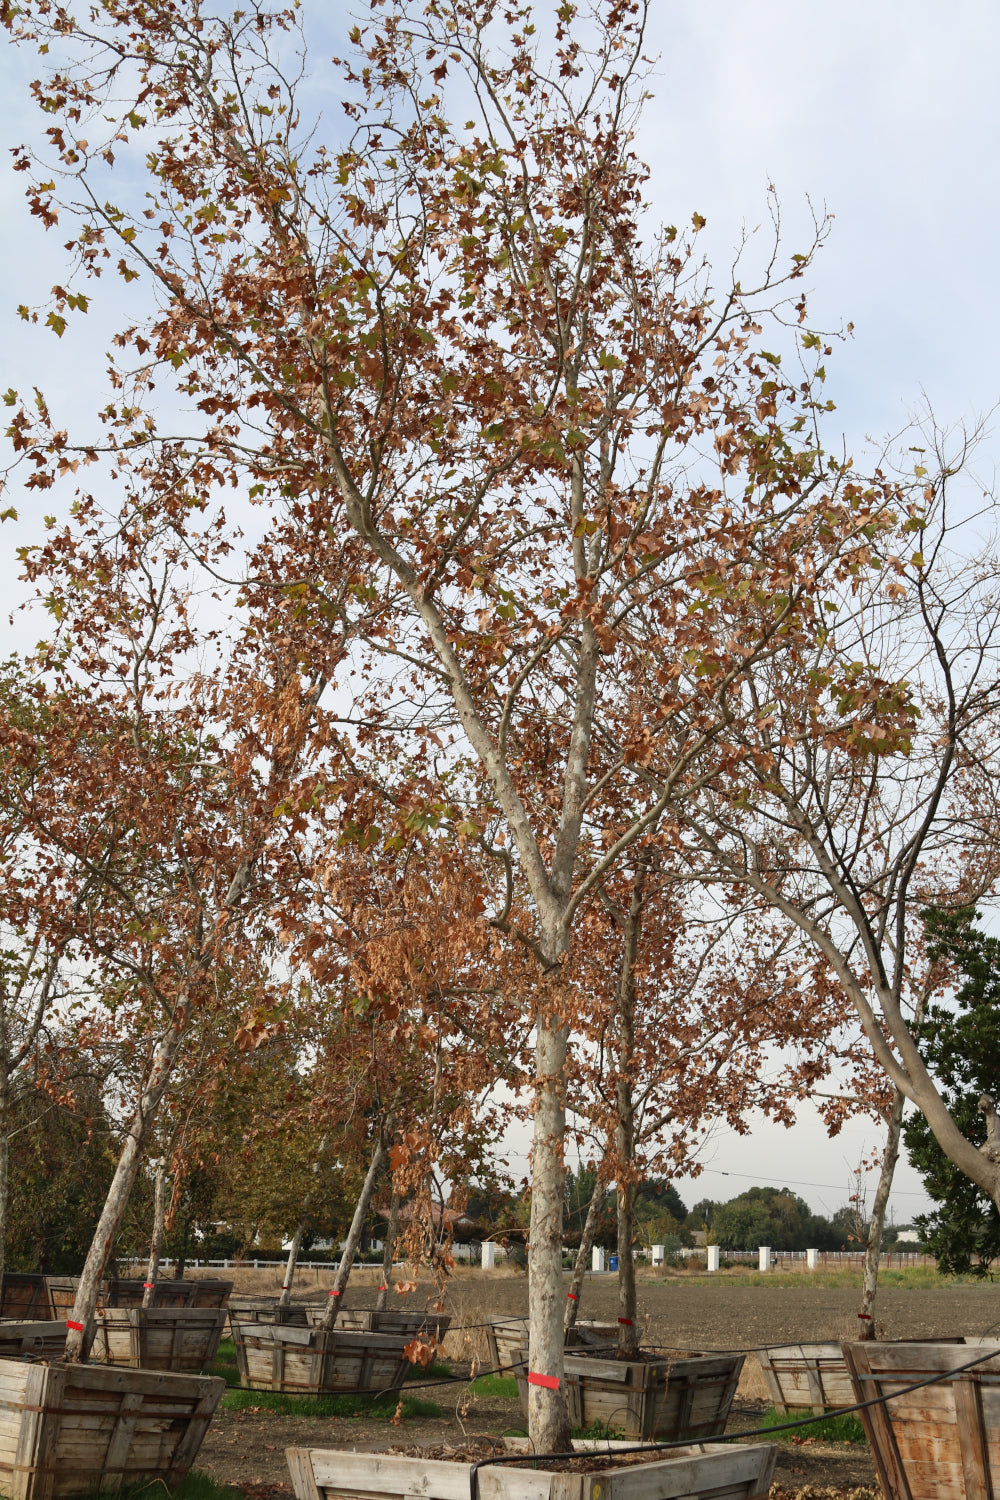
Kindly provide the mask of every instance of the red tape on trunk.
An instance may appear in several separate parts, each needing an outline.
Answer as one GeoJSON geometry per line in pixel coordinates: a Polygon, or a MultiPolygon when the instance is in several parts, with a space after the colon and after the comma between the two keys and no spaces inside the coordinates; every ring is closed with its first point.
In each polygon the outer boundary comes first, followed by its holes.
{"type": "Polygon", "coordinates": [[[332,1297],[338,1297],[342,1294],[341,1290],[335,1289],[331,1289],[328,1295],[332,1297]]]}
{"type": "Polygon", "coordinates": [[[633,1326],[633,1320],[629,1318],[625,1318],[619,1317],[617,1320],[619,1325],[628,1326],[633,1326]]]}
{"type": "Polygon", "coordinates": [[[555,1390],[559,1388],[560,1382],[559,1378],[550,1376],[535,1372],[529,1372],[527,1379],[529,1384],[555,1390]]]}
{"type": "Polygon", "coordinates": [[[84,1324],[67,1319],[66,1324],[67,1328],[76,1331],[84,1332],[84,1324]]]}
{"type": "Polygon", "coordinates": [[[567,1293],[568,1299],[575,1301],[579,1300],[578,1295],[571,1292],[567,1293]]]}
{"type": "Polygon", "coordinates": [[[386,1285],[381,1285],[378,1290],[381,1292],[388,1292],[390,1288],[386,1285]]]}
{"type": "Polygon", "coordinates": [[[870,1321],[872,1320],[871,1315],[860,1313],[857,1315],[860,1320],[870,1321]]]}
{"type": "Polygon", "coordinates": [[[155,1289],[155,1283],[147,1282],[143,1284],[144,1289],[155,1289]]]}

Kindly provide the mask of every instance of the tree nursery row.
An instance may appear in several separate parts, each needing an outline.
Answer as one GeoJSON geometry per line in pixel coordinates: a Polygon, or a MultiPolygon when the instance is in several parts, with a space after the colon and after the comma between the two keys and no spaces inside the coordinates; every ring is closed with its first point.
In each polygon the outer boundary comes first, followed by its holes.
{"type": "MultiPolygon", "coordinates": [[[[288,1457],[298,1496],[403,1493],[474,1493],[638,1496],[766,1494],[775,1459],[769,1444],[632,1451],[639,1441],[699,1441],[723,1433],[742,1356],[674,1358],[640,1347],[632,1250],[642,1183],[690,1172],[708,1132],[761,1111],[792,1127],[803,1100],[818,1104],[832,1132],[861,1111],[884,1123],[858,1326],[872,1332],[880,1235],[907,1105],[937,1198],[965,1204],[959,1259],[989,1261],[1000,1192],[1000,1127],[991,1097],[988,921],[1000,870],[1000,617],[994,500],[979,481],[973,439],[925,427],[864,468],[843,451],[826,385],[834,343],[811,323],[805,290],[830,225],[789,248],[777,212],[719,279],[704,260],[701,214],[655,223],[633,137],[649,81],[643,0],[533,6],[525,0],[372,0],[332,64],[307,51],[310,8],[110,0],[75,16],[55,0],[2,0],[0,18],[34,67],[41,123],[15,159],[36,225],[65,245],[65,283],[22,317],[57,356],[100,310],[115,317],[104,371],[64,415],[45,391],[7,391],[6,523],[29,529],[21,555],[34,646],[5,662],[0,696],[3,941],[0,1029],[0,1257],[14,1157],[80,1121],[79,1150],[112,1163],[66,1194],[59,1229],[80,1252],[79,1277],[6,1275],[10,1358],[1,1359],[0,1488],[29,1500],[190,1468],[222,1390],[203,1370],[223,1333],[228,1287],[158,1275],[163,1241],[211,1188],[225,1224],[292,1243],[277,1302],[229,1309],[243,1383],[280,1392],[395,1388],[444,1336],[450,1228],[473,1183],[516,1192],[501,1146],[513,1113],[531,1129],[528,1320],[493,1350],[518,1372],[531,1450],[472,1452],[461,1463],[296,1450],[288,1457]],[[583,1270],[610,1189],[620,1261],[618,1321],[597,1328],[585,1317],[583,1270]],[[310,1324],[291,1292],[300,1245],[349,1219],[334,1285],[310,1324]],[[376,1309],[342,1305],[371,1206],[385,1218],[386,1264],[376,1309]],[[580,1155],[594,1173],[569,1291],[562,1266],[567,1165],[580,1155]],[[431,1270],[440,1300],[414,1315],[393,1310],[392,1256],[431,1270]],[[599,1422],[624,1428],[627,1452],[573,1450],[574,1432],[599,1422]],[[116,1245],[149,1248],[142,1284],[114,1276],[116,1245]]],[[[927,1421],[900,1400],[865,1417],[889,1494],[948,1496],[994,1453],[983,1438],[1000,1358],[963,1346],[879,1345],[862,1337],[834,1355],[860,1392],[935,1380],[969,1450],[901,1478],[927,1421]]]]}

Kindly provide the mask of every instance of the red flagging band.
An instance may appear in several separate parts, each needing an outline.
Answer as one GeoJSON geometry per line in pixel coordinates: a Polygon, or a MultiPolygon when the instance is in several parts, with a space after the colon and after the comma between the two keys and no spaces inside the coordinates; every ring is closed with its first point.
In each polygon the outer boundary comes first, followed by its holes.
{"type": "Polygon", "coordinates": [[[575,1301],[579,1300],[578,1295],[571,1292],[567,1293],[568,1299],[575,1301]]]}
{"type": "Polygon", "coordinates": [[[332,1297],[338,1297],[342,1294],[341,1290],[337,1289],[331,1289],[328,1295],[332,1297]]]}
{"type": "Polygon", "coordinates": [[[871,1315],[860,1313],[857,1315],[859,1319],[867,1321],[871,1321],[872,1319],[871,1315]]]}
{"type": "Polygon", "coordinates": [[[386,1285],[382,1285],[377,1289],[381,1292],[388,1292],[390,1288],[386,1285]]]}
{"type": "Polygon", "coordinates": [[[534,1372],[529,1372],[527,1379],[528,1383],[534,1385],[554,1390],[559,1388],[560,1381],[558,1377],[554,1377],[534,1372]]]}
{"type": "Polygon", "coordinates": [[[67,1319],[66,1324],[67,1328],[76,1331],[84,1332],[84,1324],[67,1319]]]}
{"type": "Polygon", "coordinates": [[[144,1282],[143,1285],[144,1289],[155,1289],[155,1283],[151,1282],[144,1282]]]}
{"type": "Polygon", "coordinates": [[[617,1320],[619,1325],[629,1326],[633,1326],[633,1320],[626,1318],[619,1317],[617,1320]]]}

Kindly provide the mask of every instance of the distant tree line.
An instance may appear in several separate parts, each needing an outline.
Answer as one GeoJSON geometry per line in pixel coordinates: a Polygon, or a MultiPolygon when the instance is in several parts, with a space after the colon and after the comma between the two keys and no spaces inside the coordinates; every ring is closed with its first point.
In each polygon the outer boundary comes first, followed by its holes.
{"type": "MultiPolygon", "coordinates": [[[[844,1204],[830,1218],[813,1213],[806,1201],[786,1187],[753,1187],[726,1201],[702,1199],[689,1210],[670,1180],[653,1178],[642,1184],[637,1192],[635,1216],[637,1249],[663,1244],[670,1252],[707,1242],[719,1245],[724,1250],[755,1250],[762,1245],[785,1251],[815,1248],[823,1251],[862,1250],[866,1243],[868,1224],[863,1209],[855,1203],[844,1204]]],[[[516,1195],[475,1188],[469,1195],[469,1211],[485,1237],[522,1239],[528,1223],[528,1204],[516,1195]]],[[[566,1175],[563,1244],[572,1249],[578,1245],[596,1182],[595,1169],[583,1167],[566,1175]]],[[[606,1246],[615,1244],[615,1188],[613,1183],[603,1198],[595,1243],[606,1246]]],[[[882,1240],[886,1249],[896,1245],[907,1231],[897,1226],[887,1226],[882,1240]]]]}

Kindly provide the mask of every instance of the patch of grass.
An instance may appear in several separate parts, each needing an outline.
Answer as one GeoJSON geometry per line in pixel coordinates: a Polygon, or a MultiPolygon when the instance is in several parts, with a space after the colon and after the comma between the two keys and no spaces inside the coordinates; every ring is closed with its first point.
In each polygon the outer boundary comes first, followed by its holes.
{"type": "Polygon", "coordinates": [[[450,1366],[436,1360],[426,1367],[414,1365],[408,1373],[407,1380],[443,1378],[451,1378],[453,1373],[450,1366]]]}
{"type": "Polygon", "coordinates": [[[287,1415],[353,1418],[365,1417],[387,1420],[393,1418],[401,1398],[403,1420],[418,1417],[437,1417],[443,1415],[442,1409],[434,1402],[392,1391],[372,1396],[362,1395],[327,1395],[287,1394],[276,1392],[238,1388],[227,1390],[221,1402],[222,1409],[233,1411],[243,1410],[273,1412],[287,1415]]]}
{"type": "MultiPolygon", "coordinates": [[[[713,1278],[730,1285],[812,1288],[861,1287],[861,1268],[826,1269],[814,1272],[773,1270],[766,1273],[740,1266],[713,1273],[713,1278]]],[[[933,1266],[914,1266],[901,1268],[881,1268],[879,1275],[879,1285],[909,1290],[939,1289],[944,1286],[976,1284],[977,1278],[969,1275],[943,1275],[933,1266]]],[[[700,1285],[704,1278],[696,1274],[668,1274],[661,1279],[677,1287],[700,1285]]]]}
{"type": "MultiPolygon", "coordinates": [[[[168,1489],[162,1480],[153,1478],[125,1486],[118,1492],[119,1500],[245,1500],[243,1488],[218,1484],[208,1476],[197,1472],[192,1472],[175,1487],[168,1489]]],[[[106,1500],[107,1490],[95,1490],[90,1492],[91,1497],[101,1497],[106,1500]]]]}
{"type": "MultiPolygon", "coordinates": [[[[829,1442],[863,1444],[867,1442],[863,1426],[857,1415],[853,1413],[818,1415],[818,1419],[810,1425],[774,1433],[775,1440],[782,1442],[800,1441],[807,1437],[829,1442]]],[[[797,1419],[789,1414],[779,1414],[772,1408],[760,1420],[759,1427],[772,1428],[797,1419]]]]}
{"type": "Polygon", "coordinates": [[[207,1373],[211,1375],[223,1378],[228,1386],[238,1388],[240,1384],[237,1365],[235,1346],[229,1338],[220,1341],[214,1361],[207,1373]]]}
{"type": "Polygon", "coordinates": [[[587,1427],[572,1430],[572,1436],[574,1440],[578,1439],[592,1441],[618,1440],[625,1437],[624,1429],[603,1423],[595,1418],[587,1427]]]}
{"type": "Polygon", "coordinates": [[[517,1382],[515,1376],[505,1376],[493,1373],[479,1376],[472,1384],[472,1390],[478,1395],[506,1399],[517,1399],[518,1395],[517,1382]]]}

